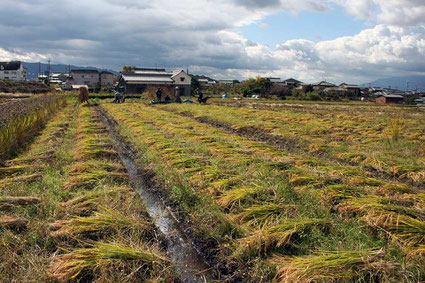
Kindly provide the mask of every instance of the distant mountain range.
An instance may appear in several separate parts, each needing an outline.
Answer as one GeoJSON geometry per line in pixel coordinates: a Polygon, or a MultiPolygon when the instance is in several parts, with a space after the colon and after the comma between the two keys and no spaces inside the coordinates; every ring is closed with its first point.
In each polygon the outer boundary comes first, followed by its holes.
{"type": "MultiPolygon", "coordinates": [[[[393,89],[397,89],[405,91],[407,86],[407,82],[409,82],[408,86],[408,90],[417,90],[422,92],[425,91],[425,76],[406,76],[404,77],[396,77],[380,79],[371,82],[371,86],[375,87],[379,87],[386,88],[390,87],[393,89]]],[[[365,83],[365,84],[360,85],[365,87],[369,86],[369,83],[365,83]]]]}
{"type": "MultiPolygon", "coordinates": [[[[48,64],[42,63],[33,63],[23,62],[24,67],[28,68],[27,69],[27,79],[32,79],[37,78],[39,73],[46,73],[48,69],[48,64]]],[[[58,64],[51,64],[50,69],[51,72],[68,72],[68,70],[79,69],[95,69],[101,71],[109,71],[117,75],[118,73],[117,71],[113,70],[97,68],[98,67],[84,67],[72,65],[58,64]]]]}

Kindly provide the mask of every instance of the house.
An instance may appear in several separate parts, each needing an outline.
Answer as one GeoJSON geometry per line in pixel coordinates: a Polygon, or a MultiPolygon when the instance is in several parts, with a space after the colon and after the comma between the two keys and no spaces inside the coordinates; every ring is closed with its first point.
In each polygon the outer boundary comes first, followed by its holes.
{"type": "Polygon", "coordinates": [[[110,88],[113,86],[115,78],[115,75],[112,73],[107,71],[103,71],[99,73],[100,86],[103,88],[110,88]]]}
{"type": "Polygon", "coordinates": [[[234,86],[234,80],[231,80],[228,79],[224,80],[219,80],[219,84],[229,85],[230,86],[234,86]]]}
{"type": "Polygon", "coordinates": [[[64,84],[69,76],[69,74],[67,73],[51,73],[50,76],[49,83],[52,84],[60,85],[64,84]]]}
{"type": "Polygon", "coordinates": [[[212,86],[216,85],[216,81],[208,79],[209,78],[199,78],[198,81],[201,87],[204,88],[212,87],[212,86]]]}
{"type": "Polygon", "coordinates": [[[65,85],[65,89],[70,90],[72,89],[72,85],[87,85],[89,89],[89,90],[93,91],[94,90],[100,86],[99,76],[99,72],[98,70],[86,69],[78,69],[76,70],[71,70],[69,76],[66,81],[65,85]]]}
{"type": "Polygon", "coordinates": [[[398,103],[403,103],[404,99],[405,98],[401,95],[397,94],[380,94],[376,99],[376,103],[381,104],[393,103],[400,104],[398,103]]]}
{"type": "Polygon", "coordinates": [[[10,62],[0,62],[0,79],[6,79],[20,81],[26,80],[27,70],[23,65],[21,61],[12,61],[10,62]]]}
{"type": "Polygon", "coordinates": [[[165,69],[149,68],[135,68],[130,72],[124,72],[120,73],[118,80],[118,84],[119,88],[123,89],[123,93],[131,93],[138,94],[142,93],[149,87],[153,87],[172,88],[179,87],[180,91],[180,95],[189,96],[191,95],[191,83],[192,77],[185,73],[184,70],[179,70],[171,72],[167,72],[165,69]]]}
{"type": "Polygon", "coordinates": [[[361,90],[359,86],[358,85],[343,83],[338,87],[344,91],[346,96],[351,97],[359,97],[361,93],[361,90]]]}
{"type": "Polygon", "coordinates": [[[279,83],[283,82],[281,80],[281,78],[273,77],[267,77],[264,79],[266,79],[273,84],[275,83],[279,83]]]}
{"type": "Polygon", "coordinates": [[[283,84],[292,88],[300,86],[302,83],[302,82],[292,78],[288,78],[290,79],[285,80],[282,82],[283,84]]]}
{"type": "Polygon", "coordinates": [[[316,83],[312,84],[313,90],[316,91],[320,91],[330,87],[335,87],[335,85],[331,83],[324,81],[323,81],[316,83]]]}

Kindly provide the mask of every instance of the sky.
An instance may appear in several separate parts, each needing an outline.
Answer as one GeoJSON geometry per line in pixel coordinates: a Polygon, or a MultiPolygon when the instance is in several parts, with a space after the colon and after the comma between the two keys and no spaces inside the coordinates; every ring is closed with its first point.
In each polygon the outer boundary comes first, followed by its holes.
{"type": "Polygon", "coordinates": [[[179,0],[0,0],[0,61],[19,60],[30,62],[47,62],[99,67],[121,70],[123,65],[134,65],[140,67],[163,67],[169,69],[189,69],[191,73],[208,75],[218,79],[244,79],[257,76],[270,76],[284,79],[292,77],[307,82],[314,82],[324,80],[335,82],[366,83],[379,78],[413,75],[425,75],[425,0],[179,0]]]}

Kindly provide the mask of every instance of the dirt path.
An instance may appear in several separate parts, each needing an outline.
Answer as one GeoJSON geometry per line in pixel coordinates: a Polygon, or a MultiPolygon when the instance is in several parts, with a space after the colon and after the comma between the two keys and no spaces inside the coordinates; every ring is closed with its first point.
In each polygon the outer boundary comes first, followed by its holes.
{"type": "Polygon", "coordinates": [[[115,148],[127,170],[134,187],[144,200],[147,210],[155,225],[164,236],[167,242],[167,253],[172,260],[183,282],[208,282],[212,281],[214,277],[211,269],[186,235],[171,211],[164,205],[160,198],[150,190],[152,183],[152,173],[145,171],[137,165],[134,159],[137,153],[129,144],[125,142],[116,129],[116,123],[108,117],[102,109],[98,106],[97,110],[109,133],[114,143],[115,148]]]}

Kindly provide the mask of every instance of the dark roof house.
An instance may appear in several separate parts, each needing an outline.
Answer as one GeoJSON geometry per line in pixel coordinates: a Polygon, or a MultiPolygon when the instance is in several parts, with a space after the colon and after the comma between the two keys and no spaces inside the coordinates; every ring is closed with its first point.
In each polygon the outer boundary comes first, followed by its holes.
{"type": "Polygon", "coordinates": [[[0,62],[0,70],[5,71],[15,71],[19,69],[20,69],[21,65],[22,65],[21,61],[13,61],[9,62],[0,62]]]}
{"type": "Polygon", "coordinates": [[[289,86],[290,85],[298,85],[302,84],[302,82],[292,78],[290,78],[288,79],[283,81],[284,84],[289,86]]]}

